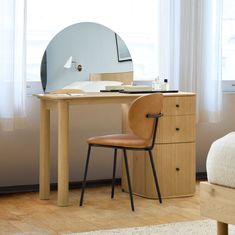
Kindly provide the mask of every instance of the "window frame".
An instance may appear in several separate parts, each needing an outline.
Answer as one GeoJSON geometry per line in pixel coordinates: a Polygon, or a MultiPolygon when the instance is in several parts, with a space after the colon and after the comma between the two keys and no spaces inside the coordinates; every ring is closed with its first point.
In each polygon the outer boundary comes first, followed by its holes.
{"type": "MultiPolygon", "coordinates": [[[[235,92],[235,79],[231,80],[229,80],[223,79],[223,63],[221,66],[221,84],[222,92],[235,92]]],[[[222,54],[221,55],[221,61],[223,61],[223,33],[224,33],[227,31],[223,32],[223,25],[225,20],[228,20],[229,16],[224,17],[224,8],[225,10],[224,6],[225,0],[223,0],[223,12],[222,21],[221,28],[222,26],[221,35],[221,40],[222,38],[221,47],[222,45],[221,50],[222,54]]],[[[235,73],[235,71],[233,72],[235,73]]],[[[233,75],[235,76],[235,74],[233,75]]]]}

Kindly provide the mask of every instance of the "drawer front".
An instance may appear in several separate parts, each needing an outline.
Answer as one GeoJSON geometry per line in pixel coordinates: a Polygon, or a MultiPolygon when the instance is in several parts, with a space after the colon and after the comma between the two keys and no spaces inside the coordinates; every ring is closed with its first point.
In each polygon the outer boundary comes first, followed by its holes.
{"type": "Polygon", "coordinates": [[[195,116],[193,115],[189,115],[185,116],[164,116],[160,118],[158,126],[156,139],[156,143],[169,143],[190,142],[194,142],[195,140],[195,116]]]}
{"type": "Polygon", "coordinates": [[[180,96],[175,97],[171,96],[173,97],[168,96],[170,97],[164,97],[163,102],[163,114],[167,116],[170,115],[190,115],[195,114],[195,96],[184,96],[180,97],[180,96]]]}
{"type": "MultiPolygon", "coordinates": [[[[186,144],[159,144],[155,145],[153,152],[154,160],[157,171],[159,182],[160,189],[163,197],[173,197],[190,195],[194,194],[196,181],[195,176],[195,143],[188,143],[186,144]]],[[[150,163],[149,158],[146,158],[146,194],[150,197],[156,197],[156,192],[150,163]]]]}

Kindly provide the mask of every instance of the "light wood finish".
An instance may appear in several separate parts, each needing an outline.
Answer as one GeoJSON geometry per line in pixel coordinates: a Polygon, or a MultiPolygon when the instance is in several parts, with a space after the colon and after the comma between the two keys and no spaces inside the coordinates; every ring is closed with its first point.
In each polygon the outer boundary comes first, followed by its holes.
{"type": "Polygon", "coordinates": [[[230,188],[217,185],[211,184],[207,182],[203,182],[200,184],[200,188],[201,192],[200,195],[201,209],[201,213],[202,215],[210,218],[215,219],[221,222],[232,224],[235,224],[235,189],[230,188]]]}
{"type": "MultiPolygon", "coordinates": [[[[156,169],[158,176],[159,183],[162,195],[166,198],[178,197],[185,196],[193,195],[195,191],[195,143],[183,143],[179,144],[163,144],[155,146],[153,152],[154,160],[156,165],[156,169]]],[[[152,198],[156,198],[156,191],[149,158],[147,153],[142,152],[136,152],[133,157],[132,162],[133,175],[132,173],[133,181],[133,188],[136,194],[142,196],[152,198]],[[146,179],[149,181],[146,184],[146,179]]]]}
{"type": "MultiPolygon", "coordinates": [[[[119,99],[123,99],[124,103],[122,104],[128,103],[124,101],[129,98],[129,102],[133,101],[136,98],[146,95],[147,94],[127,94],[116,92],[85,92],[79,96],[70,96],[66,94],[34,94],[34,96],[39,98],[40,99],[52,102],[52,101],[56,102],[59,100],[67,100],[67,102],[71,104],[71,102],[76,101],[79,103],[85,100],[87,101],[86,105],[89,102],[94,102],[92,101],[97,100],[101,103],[111,103],[115,100],[120,103],[122,103],[123,102],[119,99]]],[[[186,92],[179,92],[175,93],[163,93],[164,98],[170,97],[174,97],[174,98],[178,97],[182,97],[195,96],[195,94],[194,93],[186,92]]]]}
{"type": "Polygon", "coordinates": [[[112,73],[94,73],[89,75],[89,80],[92,81],[118,81],[123,82],[124,85],[127,85],[132,84],[133,80],[133,73],[132,71],[130,72],[112,73]]]}
{"type": "Polygon", "coordinates": [[[84,92],[80,89],[60,89],[52,91],[48,92],[51,94],[73,94],[82,93],[84,92]]]}
{"type": "Polygon", "coordinates": [[[39,164],[40,168],[39,177],[39,183],[40,191],[39,195],[40,199],[49,199],[50,191],[50,114],[49,110],[46,109],[46,101],[42,100],[40,102],[40,157],[39,164]]]}
{"type": "Polygon", "coordinates": [[[68,104],[66,101],[62,100],[58,102],[58,193],[58,205],[61,206],[67,206],[68,204],[68,192],[69,172],[68,154],[69,136],[69,109],[68,104]]]}
{"type": "Polygon", "coordinates": [[[156,144],[157,143],[177,143],[194,142],[195,140],[195,115],[183,115],[181,116],[163,116],[159,121],[159,126],[157,132],[156,144]]]}
{"type": "Polygon", "coordinates": [[[195,113],[195,96],[191,95],[192,96],[188,95],[189,96],[177,96],[172,99],[172,97],[165,97],[163,105],[163,112],[165,116],[172,115],[190,115],[190,114],[194,115],[195,113]]]}
{"type": "Polygon", "coordinates": [[[141,197],[134,197],[136,208],[135,214],[129,209],[129,194],[121,192],[120,185],[115,188],[115,197],[112,201],[108,196],[112,186],[107,187],[91,188],[87,188],[85,207],[79,207],[80,190],[71,190],[69,193],[71,206],[67,207],[60,207],[56,206],[57,193],[54,191],[51,192],[51,199],[44,201],[38,199],[38,193],[25,193],[6,195],[0,195],[0,235],[13,234],[37,234],[56,235],[105,229],[110,229],[153,225],[171,223],[194,220],[205,219],[200,215],[199,198],[199,187],[197,187],[197,191],[194,197],[171,199],[164,200],[164,203],[160,205],[154,200],[148,200],[141,197]]]}
{"type": "MultiPolygon", "coordinates": [[[[175,96],[164,96],[163,103],[163,116],[159,120],[156,142],[153,152],[154,159],[157,171],[161,193],[163,198],[179,197],[184,196],[192,196],[195,191],[195,140],[195,95],[191,93],[187,94],[179,94],[175,96]]],[[[156,198],[156,191],[152,173],[148,154],[142,153],[135,151],[131,160],[129,160],[131,169],[130,174],[132,179],[133,191],[135,194],[150,198],[156,198]]],[[[123,169],[122,182],[122,186],[125,191],[128,191],[125,174],[123,169]]]]}
{"type": "Polygon", "coordinates": [[[138,136],[138,137],[149,141],[148,145],[144,145],[146,146],[144,147],[152,145],[152,141],[154,125],[155,122],[153,118],[146,118],[147,113],[148,114],[160,114],[162,110],[163,101],[163,97],[162,94],[152,94],[148,95],[144,96],[146,97],[141,97],[135,100],[131,105],[128,113],[129,125],[134,135],[138,136]]]}
{"type": "Polygon", "coordinates": [[[40,185],[40,199],[49,199],[50,190],[49,186],[50,182],[50,167],[49,163],[50,159],[50,113],[51,110],[58,109],[58,178],[58,200],[57,204],[60,206],[69,206],[68,181],[69,173],[68,150],[68,146],[69,142],[68,138],[69,134],[68,132],[69,120],[69,105],[76,105],[101,104],[109,103],[130,104],[134,100],[142,94],[128,95],[117,93],[85,93],[81,96],[70,96],[66,94],[59,94],[42,94],[34,95],[39,98],[41,103],[40,116],[40,185]]]}
{"type": "Polygon", "coordinates": [[[208,183],[209,182],[202,182],[200,185],[200,197],[201,211],[201,215],[218,221],[218,234],[227,234],[227,225],[225,224],[235,224],[235,189],[208,183]]]}
{"type": "MultiPolygon", "coordinates": [[[[162,194],[166,198],[173,197],[186,196],[193,195],[195,191],[195,181],[196,183],[195,174],[195,143],[181,143],[179,144],[160,144],[155,146],[154,151],[154,158],[158,175],[160,188],[162,194]]],[[[146,193],[149,197],[153,198],[156,197],[156,193],[155,186],[150,166],[149,158],[146,158],[146,178],[149,180],[145,187],[146,193]]]]}
{"type": "MultiPolygon", "coordinates": [[[[133,94],[109,93],[90,92],[84,93],[78,96],[72,96],[65,94],[39,94],[34,96],[38,97],[42,101],[41,110],[40,145],[40,198],[44,199],[48,199],[49,195],[49,158],[50,140],[49,136],[50,130],[50,122],[49,118],[51,110],[58,109],[59,122],[58,123],[58,132],[59,136],[58,141],[58,186],[58,205],[63,206],[69,206],[68,187],[69,164],[68,161],[68,141],[69,109],[70,105],[74,105],[105,104],[109,103],[110,104],[123,104],[128,106],[132,101],[141,96],[146,94],[133,94]]],[[[164,94],[164,98],[167,97],[186,97],[194,94],[190,93],[181,92],[179,93],[168,93],[164,94]]],[[[129,157],[130,165],[132,161],[131,156],[129,157]]],[[[128,123],[125,128],[128,128],[128,123]]],[[[129,167],[132,169],[132,166],[129,167]]]]}
{"type": "Polygon", "coordinates": [[[217,235],[228,235],[228,224],[217,221],[217,235]]]}

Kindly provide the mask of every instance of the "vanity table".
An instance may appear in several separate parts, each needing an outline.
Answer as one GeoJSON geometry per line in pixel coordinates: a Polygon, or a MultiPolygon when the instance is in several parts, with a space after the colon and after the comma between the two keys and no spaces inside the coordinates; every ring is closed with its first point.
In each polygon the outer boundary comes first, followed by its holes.
{"type": "MultiPolygon", "coordinates": [[[[159,123],[156,147],[154,156],[159,176],[160,186],[164,196],[176,196],[193,194],[195,190],[195,94],[179,92],[180,93],[164,93],[163,116],[159,123]],[[182,164],[180,166],[176,165],[178,161],[182,164]],[[181,188],[180,184],[184,185],[181,188]]],[[[69,137],[69,107],[72,105],[86,105],[93,104],[118,103],[122,105],[123,113],[123,132],[128,132],[128,123],[126,117],[129,105],[136,98],[146,94],[126,94],[109,92],[103,93],[95,93],[92,92],[75,95],[63,94],[40,94],[36,95],[40,100],[40,160],[39,195],[40,199],[49,199],[50,193],[50,115],[50,111],[54,109],[58,109],[58,206],[68,206],[69,202],[69,160],[68,155],[69,137]]],[[[131,155],[129,159],[130,165],[132,185],[135,193],[143,196],[152,197],[155,189],[152,180],[151,171],[149,171],[149,164],[146,158],[129,153],[131,155]]],[[[125,177],[123,174],[122,181],[122,187],[125,191],[126,186],[125,177]]]]}

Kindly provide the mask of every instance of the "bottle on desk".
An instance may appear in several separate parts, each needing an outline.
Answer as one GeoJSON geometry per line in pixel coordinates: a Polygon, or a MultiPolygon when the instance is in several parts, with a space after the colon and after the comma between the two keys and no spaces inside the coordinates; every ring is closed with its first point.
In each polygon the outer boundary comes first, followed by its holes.
{"type": "Polygon", "coordinates": [[[170,89],[168,81],[168,79],[164,79],[163,82],[160,80],[159,75],[152,83],[152,90],[161,91],[168,91],[170,89]]]}
{"type": "Polygon", "coordinates": [[[161,82],[159,76],[153,80],[152,85],[152,90],[161,90],[162,83],[161,82]]]}
{"type": "Polygon", "coordinates": [[[168,91],[170,89],[168,79],[164,79],[164,81],[161,85],[161,90],[168,91]]]}

